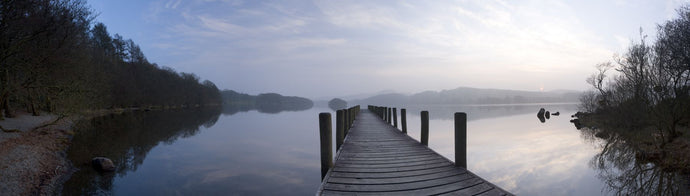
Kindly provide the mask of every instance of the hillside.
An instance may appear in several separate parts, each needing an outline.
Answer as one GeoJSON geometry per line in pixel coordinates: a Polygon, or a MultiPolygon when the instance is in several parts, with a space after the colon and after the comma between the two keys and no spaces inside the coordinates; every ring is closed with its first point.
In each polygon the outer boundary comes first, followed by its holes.
{"type": "Polygon", "coordinates": [[[275,93],[267,93],[256,95],[252,95],[241,93],[231,90],[223,90],[221,93],[224,110],[223,114],[233,114],[240,111],[246,111],[255,109],[260,112],[269,113],[276,113],[282,111],[297,111],[309,109],[315,104],[312,101],[306,98],[294,96],[285,96],[275,93]]]}
{"type": "Polygon", "coordinates": [[[550,92],[526,91],[495,89],[484,89],[465,87],[460,87],[451,90],[433,91],[425,91],[411,95],[407,95],[396,93],[381,94],[363,99],[352,101],[359,104],[399,105],[404,104],[509,104],[532,103],[552,103],[577,102],[581,92],[561,90],[550,92]]]}

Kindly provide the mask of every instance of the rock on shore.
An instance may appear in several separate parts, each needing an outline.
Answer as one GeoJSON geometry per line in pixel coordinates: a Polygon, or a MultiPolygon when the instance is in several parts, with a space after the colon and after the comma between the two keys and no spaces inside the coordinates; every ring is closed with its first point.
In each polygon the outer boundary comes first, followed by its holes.
{"type": "Polygon", "coordinates": [[[110,159],[103,157],[94,157],[92,160],[92,164],[95,169],[99,171],[109,172],[114,171],[115,171],[116,168],[114,164],[110,159]]]}

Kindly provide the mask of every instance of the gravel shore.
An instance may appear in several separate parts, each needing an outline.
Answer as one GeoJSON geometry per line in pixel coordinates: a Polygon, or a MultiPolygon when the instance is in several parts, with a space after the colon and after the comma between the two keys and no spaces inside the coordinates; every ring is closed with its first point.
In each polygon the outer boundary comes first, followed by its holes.
{"type": "Polygon", "coordinates": [[[33,116],[24,112],[17,112],[17,118],[5,118],[0,124],[5,130],[19,130],[15,132],[0,131],[0,194],[5,195],[60,195],[62,185],[73,171],[71,164],[67,158],[65,152],[69,144],[72,131],[73,121],[69,119],[62,119],[53,125],[34,130],[35,128],[55,121],[58,116],[52,115],[33,116]]]}

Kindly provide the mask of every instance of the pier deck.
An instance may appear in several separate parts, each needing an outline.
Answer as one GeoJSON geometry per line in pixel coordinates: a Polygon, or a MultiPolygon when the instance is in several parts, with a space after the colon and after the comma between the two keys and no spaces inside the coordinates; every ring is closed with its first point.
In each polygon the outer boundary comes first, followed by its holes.
{"type": "Polygon", "coordinates": [[[341,148],[337,153],[334,165],[327,173],[316,195],[513,195],[461,167],[456,167],[454,163],[383,121],[373,113],[363,109],[357,116],[353,126],[349,131],[341,148]]]}

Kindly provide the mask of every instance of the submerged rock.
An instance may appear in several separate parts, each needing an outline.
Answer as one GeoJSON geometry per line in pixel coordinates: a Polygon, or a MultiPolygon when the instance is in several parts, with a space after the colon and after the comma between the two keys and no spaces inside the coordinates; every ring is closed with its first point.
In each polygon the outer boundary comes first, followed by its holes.
{"type": "Polygon", "coordinates": [[[92,164],[95,169],[99,171],[103,171],[108,172],[115,171],[115,167],[114,163],[110,159],[103,157],[94,157],[92,160],[92,164]]]}

